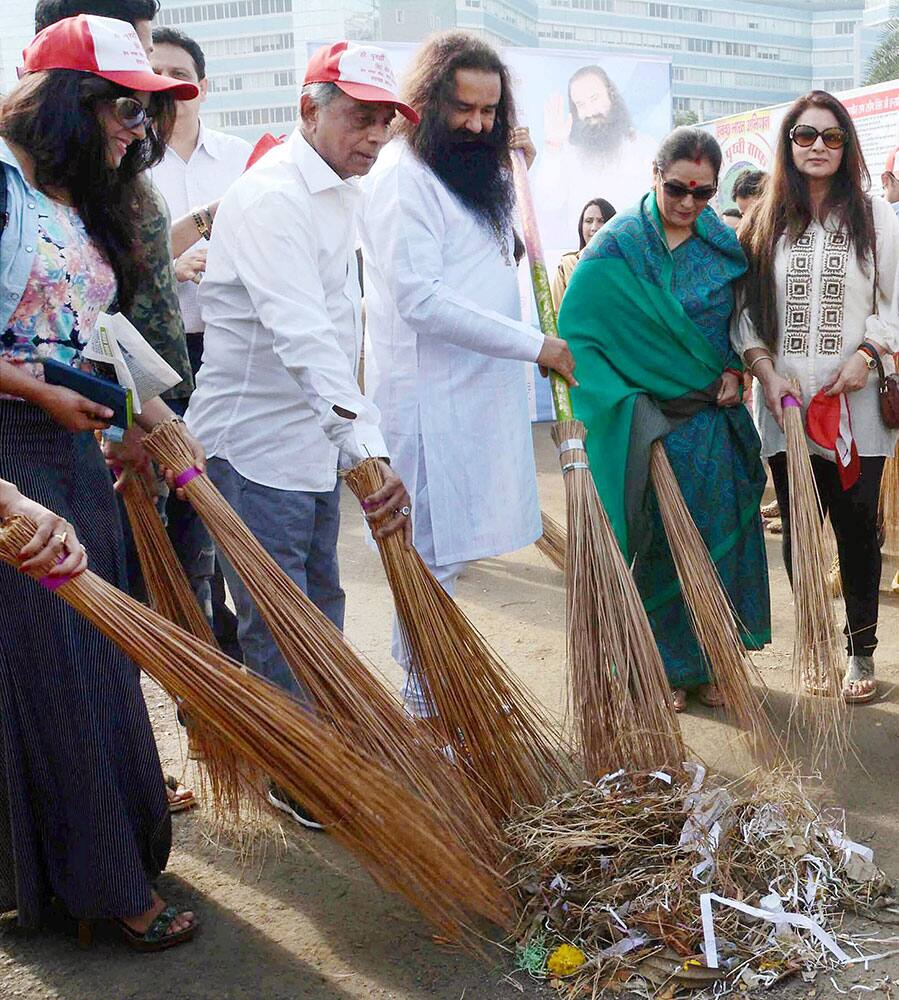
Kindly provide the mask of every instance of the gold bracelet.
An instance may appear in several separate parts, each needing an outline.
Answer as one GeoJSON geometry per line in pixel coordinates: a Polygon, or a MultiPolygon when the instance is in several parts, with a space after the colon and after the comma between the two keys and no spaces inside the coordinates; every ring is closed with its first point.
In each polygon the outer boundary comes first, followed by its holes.
{"type": "Polygon", "coordinates": [[[207,241],[211,238],[212,224],[212,218],[207,208],[194,208],[191,213],[195,225],[200,236],[207,241]]]}

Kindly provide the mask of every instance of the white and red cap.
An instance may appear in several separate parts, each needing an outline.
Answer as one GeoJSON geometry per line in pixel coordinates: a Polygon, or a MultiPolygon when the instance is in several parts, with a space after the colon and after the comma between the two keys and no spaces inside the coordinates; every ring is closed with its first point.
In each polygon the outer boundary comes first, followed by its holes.
{"type": "Polygon", "coordinates": [[[333,83],[350,97],[363,102],[392,103],[405,118],[417,125],[421,118],[411,107],[400,100],[398,94],[398,85],[387,53],[382,48],[345,41],[341,41],[330,45],[321,47],[309,59],[303,85],[315,83],[333,83]]]}
{"type": "Polygon", "coordinates": [[[76,70],[90,73],[137,92],[170,92],[176,100],[189,100],[198,96],[199,90],[195,84],[159,75],[154,72],[135,30],[129,22],[111,18],[81,14],[57,22],[43,29],[23,51],[24,66],[21,73],[58,69],[76,70]]]}

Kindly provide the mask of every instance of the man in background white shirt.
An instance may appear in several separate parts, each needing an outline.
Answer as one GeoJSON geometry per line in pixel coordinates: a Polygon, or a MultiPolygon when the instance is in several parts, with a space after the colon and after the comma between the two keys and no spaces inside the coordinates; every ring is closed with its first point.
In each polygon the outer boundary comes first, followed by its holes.
{"type": "MultiPolygon", "coordinates": [[[[199,96],[177,108],[175,125],[162,162],[150,171],[153,181],[166,201],[172,219],[179,219],[219,199],[244,170],[252,148],[246,140],[204,127],[199,112],[208,92],[204,54],[197,42],[179,31],[166,27],[154,29],[151,62],[155,72],[198,85],[199,96]]],[[[236,618],[225,603],[224,583],[211,538],[190,504],[171,495],[166,506],[167,530],[200,604],[212,622],[214,633],[224,651],[240,660],[236,618]]],[[[195,377],[202,359],[204,335],[198,299],[198,286],[205,268],[208,242],[197,231],[195,244],[174,260],[178,298],[185,329],[191,368],[195,377]]],[[[183,415],[186,399],[179,411],[183,415]]]]}
{"type": "MultiPolygon", "coordinates": [[[[269,553],[337,627],[343,627],[344,595],[339,583],[336,548],[339,520],[337,470],[371,457],[388,458],[376,408],[363,398],[355,380],[361,345],[361,305],[355,253],[358,189],[353,178],[367,173],[389,136],[389,126],[396,112],[415,116],[398,98],[386,53],[374,47],[344,42],[322,48],[310,59],[301,96],[299,128],[282,144],[269,151],[227,191],[217,212],[199,299],[206,332],[205,353],[187,415],[188,425],[208,449],[208,474],[269,553]]],[[[238,610],[240,639],[246,665],[300,697],[305,697],[245,589],[228,564],[222,564],[238,610]]],[[[370,517],[393,511],[380,533],[404,531],[411,540],[409,498],[401,479],[384,464],[385,487],[366,501],[370,517]]]]}
{"type": "MultiPolygon", "coordinates": [[[[574,363],[565,341],[547,337],[521,321],[512,219],[514,204],[509,145],[534,154],[526,129],[517,128],[509,72],[490,45],[465,32],[433,35],[416,56],[407,79],[405,98],[421,116],[421,126],[401,122],[402,137],[366,181],[362,225],[367,317],[366,389],[382,413],[384,430],[396,469],[413,494],[415,548],[450,595],[465,562],[498,555],[529,545],[542,534],[524,364],[536,362],[571,378],[574,363]]],[[[425,695],[413,677],[408,677],[404,699],[411,713],[429,715],[425,695]]],[[[392,654],[408,673],[409,661],[396,627],[392,654]]]]}

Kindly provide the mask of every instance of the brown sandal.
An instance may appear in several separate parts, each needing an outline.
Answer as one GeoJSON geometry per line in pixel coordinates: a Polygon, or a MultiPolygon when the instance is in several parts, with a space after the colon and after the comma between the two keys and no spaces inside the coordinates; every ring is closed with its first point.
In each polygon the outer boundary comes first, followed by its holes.
{"type": "Polygon", "coordinates": [[[699,686],[697,690],[697,697],[702,705],[713,708],[722,707],[726,706],[726,701],[716,684],[705,684],[699,686]]]}
{"type": "Polygon", "coordinates": [[[165,774],[164,781],[166,786],[169,812],[173,814],[188,810],[197,806],[198,803],[192,790],[185,788],[172,774],[165,774]]]}

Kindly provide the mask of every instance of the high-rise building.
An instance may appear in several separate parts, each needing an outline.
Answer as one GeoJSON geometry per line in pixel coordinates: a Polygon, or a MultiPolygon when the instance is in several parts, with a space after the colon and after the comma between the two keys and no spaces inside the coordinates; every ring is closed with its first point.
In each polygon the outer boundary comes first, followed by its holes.
{"type": "Polygon", "coordinates": [[[542,46],[590,51],[658,53],[672,57],[672,89],[675,111],[691,111],[703,119],[785,101],[814,88],[840,90],[859,85],[882,23],[896,14],[897,0],[783,0],[778,4],[756,0],[680,0],[676,3],[645,0],[380,0],[381,38],[409,41],[420,39],[428,27],[465,27],[501,44],[542,46]]]}
{"type": "Polygon", "coordinates": [[[34,35],[33,4],[14,0],[0,0],[0,93],[5,93],[14,85],[17,79],[16,71],[22,64],[22,51],[34,35]]]}
{"type": "Polygon", "coordinates": [[[294,8],[320,0],[229,0],[225,2],[195,3],[182,0],[165,0],[154,25],[176,27],[200,43],[206,57],[209,94],[203,110],[203,119],[210,126],[254,141],[264,132],[284,133],[290,130],[297,116],[297,58],[294,8]]]}

